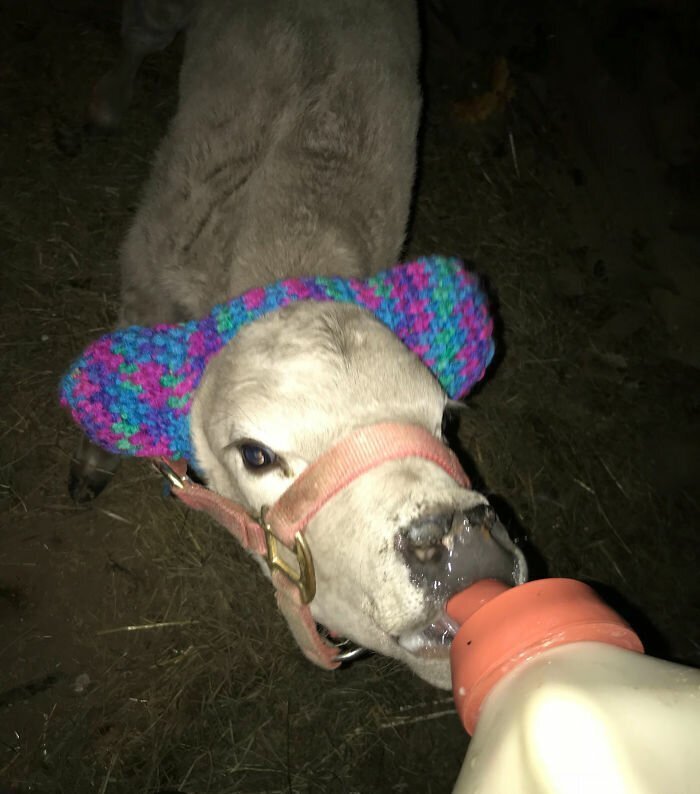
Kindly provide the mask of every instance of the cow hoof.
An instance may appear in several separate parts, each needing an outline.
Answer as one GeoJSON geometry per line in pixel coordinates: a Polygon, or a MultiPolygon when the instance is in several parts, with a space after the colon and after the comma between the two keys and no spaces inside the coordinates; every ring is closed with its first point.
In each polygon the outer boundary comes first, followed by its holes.
{"type": "Polygon", "coordinates": [[[98,472],[88,477],[80,473],[71,466],[69,477],[68,487],[71,498],[76,504],[85,504],[94,500],[104,489],[109,483],[113,476],[113,472],[107,473],[98,472]]]}
{"type": "Polygon", "coordinates": [[[76,452],[70,463],[68,486],[69,493],[73,501],[78,504],[85,504],[95,499],[111,481],[118,467],[119,459],[92,444],[86,439],[82,439],[76,452]]]}

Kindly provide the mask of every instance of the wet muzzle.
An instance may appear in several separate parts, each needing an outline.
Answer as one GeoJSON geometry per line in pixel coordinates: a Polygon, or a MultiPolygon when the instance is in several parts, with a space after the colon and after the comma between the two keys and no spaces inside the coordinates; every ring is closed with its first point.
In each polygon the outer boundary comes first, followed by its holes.
{"type": "Polygon", "coordinates": [[[276,601],[304,655],[311,661],[325,669],[336,669],[348,656],[322,635],[312,615],[310,606],[316,593],[316,580],[312,552],[305,536],[308,524],[333,497],[361,476],[388,462],[409,458],[425,459],[441,468],[462,488],[470,488],[470,482],[454,453],[424,428],[410,424],[384,423],[360,428],[349,434],[308,466],[272,506],[263,509],[260,516],[254,517],[242,506],[196,483],[188,477],[186,461],[161,458],[154,461],[157,469],[166,477],[173,495],[189,507],[206,512],[229,531],[246,550],[265,558],[276,593],[276,601]]]}

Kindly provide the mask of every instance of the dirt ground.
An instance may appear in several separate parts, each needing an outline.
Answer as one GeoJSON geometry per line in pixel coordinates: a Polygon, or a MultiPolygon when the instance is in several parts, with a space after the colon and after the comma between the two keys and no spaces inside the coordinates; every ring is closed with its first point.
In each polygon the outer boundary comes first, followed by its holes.
{"type": "MultiPolygon", "coordinates": [[[[220,529],[162,496],[161,482],[145,463],[127,461],[103,496],[85,507],[72,504],[66,489],[68,461],[78,436],[56,400],[58,378],[85,343],[110,328],[116,315],[116,251],[134,210],[152,153],[174,109],[181,43],[147,61],[139,78],[134,102],[121,130],[111,137],[82,137],[78,130],[92,82],[110,65],[118,43],[118,2],[2,2],[0,6],[0,240],[3,276],[0,305],[0,792],[213,792],[448,792],[468,746],[447,693],[436,691],[393,662],[371,657],[333,674],[320,671],[301,658],[258,570],[220,529]]],[[[699,498],[700,386],[700,20],[692,2],[581,3],[433,0],[424,13],[426,106],[417,197],[408,253],[459,254],[486,275],[499,312],[500,356],[460,424],[460,439],[482,487],[491,493],[512,530],[527,537],[534,574],[575,576],[594,583],[634,625],[653,654],[700,664],[699,498]]]]}

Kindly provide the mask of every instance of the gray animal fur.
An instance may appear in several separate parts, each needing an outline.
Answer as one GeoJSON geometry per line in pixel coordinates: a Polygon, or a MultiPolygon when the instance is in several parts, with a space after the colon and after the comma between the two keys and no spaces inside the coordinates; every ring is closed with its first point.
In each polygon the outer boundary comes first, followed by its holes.
{"type": "Polygon", "coordinates": [[[400,0],[203,0],[197,7],[187,35],[177,114],[160,146],[141,205],[122,251],[122,323],[173,322],[200,316],[227,297],[284,277],[328,274],[361,277],[392,264],[399,258],[406,230],[415,165],[416,139],[421,99],[417,75],[419,45],[414,3],[400,0]]]}

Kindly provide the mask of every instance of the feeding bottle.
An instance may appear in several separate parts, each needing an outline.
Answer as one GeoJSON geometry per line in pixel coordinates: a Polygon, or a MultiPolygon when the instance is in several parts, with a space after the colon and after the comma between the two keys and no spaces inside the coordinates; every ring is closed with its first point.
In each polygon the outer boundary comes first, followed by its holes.
{"type": "Polygon", "coordinates": [[[536,580],[512,589],[491,579],[478,582],[449,601],[446,611],[460,627],[451,645],[452,680],[456,706],[465,727],[473,737],[454,791],[458,794],[700,794],[700,670],[645,656],[640,640],[626,622],[600,600],[590,587],[573,579],[536,580]]]}

